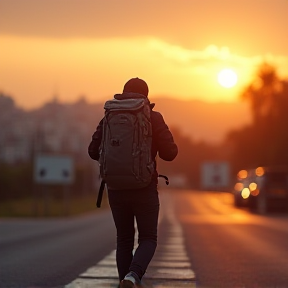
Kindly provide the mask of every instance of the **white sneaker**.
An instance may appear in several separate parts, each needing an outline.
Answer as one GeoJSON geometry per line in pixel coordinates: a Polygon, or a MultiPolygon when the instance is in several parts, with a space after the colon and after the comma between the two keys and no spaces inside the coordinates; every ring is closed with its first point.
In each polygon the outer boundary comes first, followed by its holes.
{"type": "Polygon", "coordinates": [[[133,281],[125,279],[123,279],[120,284],[120,288],[136,288],[135,284],[134,286],[135,282],[134,284],[133,281]]]}
{"type": "Polygon", "coordinates": [[[133,272],[129,272],[121,282],[120,284],[120,288],[135,288],[137,287],[136,284],[140,283],[140,280],[137,274],[133,272]]]}

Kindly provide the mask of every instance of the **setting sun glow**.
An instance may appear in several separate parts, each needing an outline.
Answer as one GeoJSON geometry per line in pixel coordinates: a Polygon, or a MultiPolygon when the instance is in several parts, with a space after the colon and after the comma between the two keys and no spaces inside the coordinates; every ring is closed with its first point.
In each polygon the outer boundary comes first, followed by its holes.
{"type": "Polygon", "coordinates": [[[230,88],[235,86],[237,84],[238,78],[236,73],[231,69],[222,69],[218,74],[218,81],[220,85],[226,88],[230,88]]]}
{"type": "MultiPolygon", "coordinates": [[[[232,104],[239,103],[242,91],[252,83],[258,68],[264,61],[276,68],[280,77],[286,79],[288,75],[288,37],[283,37],[287,32],[287,20],[288,0],[262,1],[243,1],[211,0],[192,1],[182,1],[170,0],[169,4],[163,5],[164,1],[134,1],[132,6],[129,0],[120,1],[116,0],[109,1],[77,0],[70,1],[0,0],[0,64],[0,92],[12,96],[18,106],[24,109],[34,109],[54,99],[56,94],[59,101],[64,103],[77,101],[81,97],[92,103],[105,101],[116,93],[122,92],[124,82],[133,77],[143,78],[149,86],[149,96],[155,99],[166,98],[187,101],[199,100],[211,104],[223,102],[232,104]],[[149,16],[149,21],[139,21],[139,14],[149,16]],[[136,25],[127,25],[128,20],[136,25]],[[120,13],[122,17],[114,17],[120,13]]],[[[243,101],[240,106],[246,111],[248,102],[243,101]]],[[[245,117],[249,122],[250,113],[246,113],[245,117]]],[[[239,123],[245,121],[239,117],[239,123]]]]}

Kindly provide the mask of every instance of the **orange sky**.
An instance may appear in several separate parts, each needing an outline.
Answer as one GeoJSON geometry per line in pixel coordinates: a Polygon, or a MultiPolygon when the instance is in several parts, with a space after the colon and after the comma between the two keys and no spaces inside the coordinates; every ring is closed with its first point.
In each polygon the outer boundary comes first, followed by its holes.
{"type": "Polygon", "coordinates": [[[0,0],[0,90],[13,96],[19,106],[27,108],[34,108],[51,99],[53,94],[58,93],[60,101],[73,101],[83,94],[91,101],[103,100],[121,92],[124,83],[131,77],[140,77],[147,81],[152,96],[166,96],[187,99],[201,99],[207,101],[238,101],[238,96],[241,90],[250,80],[257,66],[264,61],[275,65],[280,76],[288,79],[288,39],[287,35],[288,19],[288,0],[243,0],[239,1],[223,0],[148,0],[142,1],[120,0],[0,0]],[[239,77],[237,85],[229,89],[221,87],[217,82],[217,73],[223,68],[233,68],[239,77]]]}

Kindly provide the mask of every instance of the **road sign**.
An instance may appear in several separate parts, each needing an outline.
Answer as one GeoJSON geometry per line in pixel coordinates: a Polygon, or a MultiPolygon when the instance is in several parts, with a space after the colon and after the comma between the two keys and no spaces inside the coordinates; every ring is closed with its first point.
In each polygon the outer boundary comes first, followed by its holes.
{"type": "Polygon", "coordinates": [[[74,166],[73,159],[67,156],[43,155],[39,155],[35,157],[34,170],[34,180],[36,183],[47,184],[71,184],[74,180],[74,166]]]}
{"type": "Polygon", "coordinates": [[[225,162],[207,162],[202,164],[201,169],[201,185],[202,189],[219,189],[228,188],[230,183],[230,178],[229,163],[225,162]]]}

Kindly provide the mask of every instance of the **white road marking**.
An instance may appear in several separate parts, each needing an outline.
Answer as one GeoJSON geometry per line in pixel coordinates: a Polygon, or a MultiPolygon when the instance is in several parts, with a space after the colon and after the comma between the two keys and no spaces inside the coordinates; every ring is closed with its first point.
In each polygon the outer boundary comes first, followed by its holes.
{"type": "MultiPolygon", "coordinates": [[[[178,222],[175,216],[173,205],[169,198],[169,194],[163,194],[160,199],[162,200],[161,208],[160,221],[164,220],[168,222],[167,230],[165,232],[166,236],[159,239],[156,252],[142,280],[144,287],[155,288],[166,288],[171,287],[176,288],[191,288],[196,287],[195,278],[195,274],[191,269],[191,265],[185,249],[184,240],[181,226],[178,222]]],[[[95,265],[88,269],[75,280],[69,284],[64,287],[66,288],[117,288],[119,283],[118,278],[118,274],[116,266],[116,251],[114,250],[95,265]]],[[[137,236],[135,239],[135,246],[137,246],[137,236]]]]}

